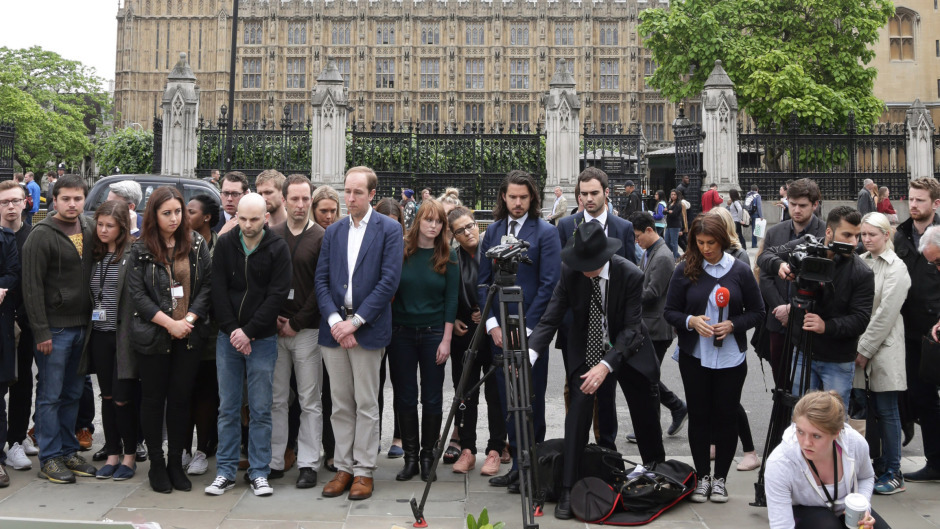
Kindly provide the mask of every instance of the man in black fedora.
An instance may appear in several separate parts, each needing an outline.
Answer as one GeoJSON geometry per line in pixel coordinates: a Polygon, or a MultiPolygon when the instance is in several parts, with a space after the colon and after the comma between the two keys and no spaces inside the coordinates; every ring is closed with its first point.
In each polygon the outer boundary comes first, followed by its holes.
{"type": "Polygon", "coordinates": [[[567,369],[570,403],[565,422],[565,441],[563,489],[555,510],[556,518],[571,519],[570,490],[577,479],[580,457],[587,442],[593,414],[594,394],[605,385],[619,382],[629,408],[642,460],[646,466],[665,460],[659,416],[659,364],[647,330],[642,323],[641,295],[644,275],[633,263],[616,254],[622,243],[619,239],[606,237],[602,224],[588,222],[580,225],[562,251],[561,277],[545,312],[529,338],[530,357],[537,357],[536,351],[545,350],[569,308],[575,317],[568,334],[567,369]]]}

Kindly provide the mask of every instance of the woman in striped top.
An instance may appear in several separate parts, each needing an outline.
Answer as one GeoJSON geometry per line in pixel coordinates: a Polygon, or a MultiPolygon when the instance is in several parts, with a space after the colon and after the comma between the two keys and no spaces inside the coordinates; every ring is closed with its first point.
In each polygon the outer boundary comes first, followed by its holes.
{"type": "Polygon", "coordinates": [[[136,467],[135,458],[138,420],[137,405],[131,400],[136,392],[133,366],[127,365],[126,355],[119,355],[116,336],[127,260],[125,254],[132,244],[129,210],[124,200],[110,200],[98,207],[95,214],[96,227],[93,252],[94,266],[90,285],[93,298],[92,330],[88,349],[92,368],[97,374],[101,398],[102,422],[106,439],[105,448],[108,457],[106,463],[95,475],[100,479],[126,480],[134,476],[136,467]]]}

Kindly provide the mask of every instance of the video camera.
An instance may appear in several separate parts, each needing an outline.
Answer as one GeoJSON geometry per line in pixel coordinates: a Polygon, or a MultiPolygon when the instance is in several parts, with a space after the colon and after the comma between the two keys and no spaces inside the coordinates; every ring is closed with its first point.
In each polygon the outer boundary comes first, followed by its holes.
{"type": "Polygon", "coordinates": [[[519,263],[532,264],[532,260],[527,257],[527,250],[530,246],[529,242],[516,238],[511,235],[507,235],[501,238],[501,244],[489,248],[485,254],[486,258],[493,260],[496,270],[494,277],[494,282],[499,285],[504,286],[509,286],[514,285],[519,263]]]}
{"type": "Polygon", "coordinates": [[[807,281],[821,283],[828,283],[833,281],[835,273],[835,262],[827,256],[829,251],[843,255],[851,255],[856,248],[849,243],[833,242],[828,247],[812,235],[805,235],[803,242],[790,251],[786,258],[791,270],[799,282],[807,281]]]}

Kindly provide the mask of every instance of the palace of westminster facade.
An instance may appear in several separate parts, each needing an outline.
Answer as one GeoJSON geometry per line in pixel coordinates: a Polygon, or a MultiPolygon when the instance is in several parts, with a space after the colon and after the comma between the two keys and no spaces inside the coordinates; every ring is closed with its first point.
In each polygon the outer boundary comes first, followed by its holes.
{"type": "MultiPolygon", "coordinates": [[[[599,131],[611,131],[622,124],[640,123],[651,147],[672,139],[670,125],[678,109],[643,81],[657,68],[637,33],[638,15],[643,9],[668,5],[664,0],[538,1],[428,0],[240,0],[238,26],[234,116],[238,127],[274,126],[288,112],[294,122],[308,120],[310,93],[328,58],[335,59],[349,90],[351,122],[371,128],[372,122],[446,127],[485,124],[488,130],[495,123],[532,130],[545,119],[540,101],[559,62],[562,58],[575,77],[582,102],[581,120],[599,131]]],[[[166,79],[181,52],[186,52],[200,87],[200,116],[215,123],[221,106],[228,103],[232,0],[124,0],[118,11],[115,100],[121,126],[136,122],[149,129],[161,100],[166,79]]],[[[687,103],[687,115],[694,120],[700,119],[699,105],[695,101],[687,103]]]]}

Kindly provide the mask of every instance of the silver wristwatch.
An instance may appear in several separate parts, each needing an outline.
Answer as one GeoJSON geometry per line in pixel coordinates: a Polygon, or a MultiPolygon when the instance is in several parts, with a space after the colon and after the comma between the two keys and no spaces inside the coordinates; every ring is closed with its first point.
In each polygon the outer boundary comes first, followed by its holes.
{"type": "Polygon", "coordinates": [[[364,322],[358,315],[354,315],[352,319],[351,320],[352,325],[357,329],[361,327],[361,326],[364,322]]]}

